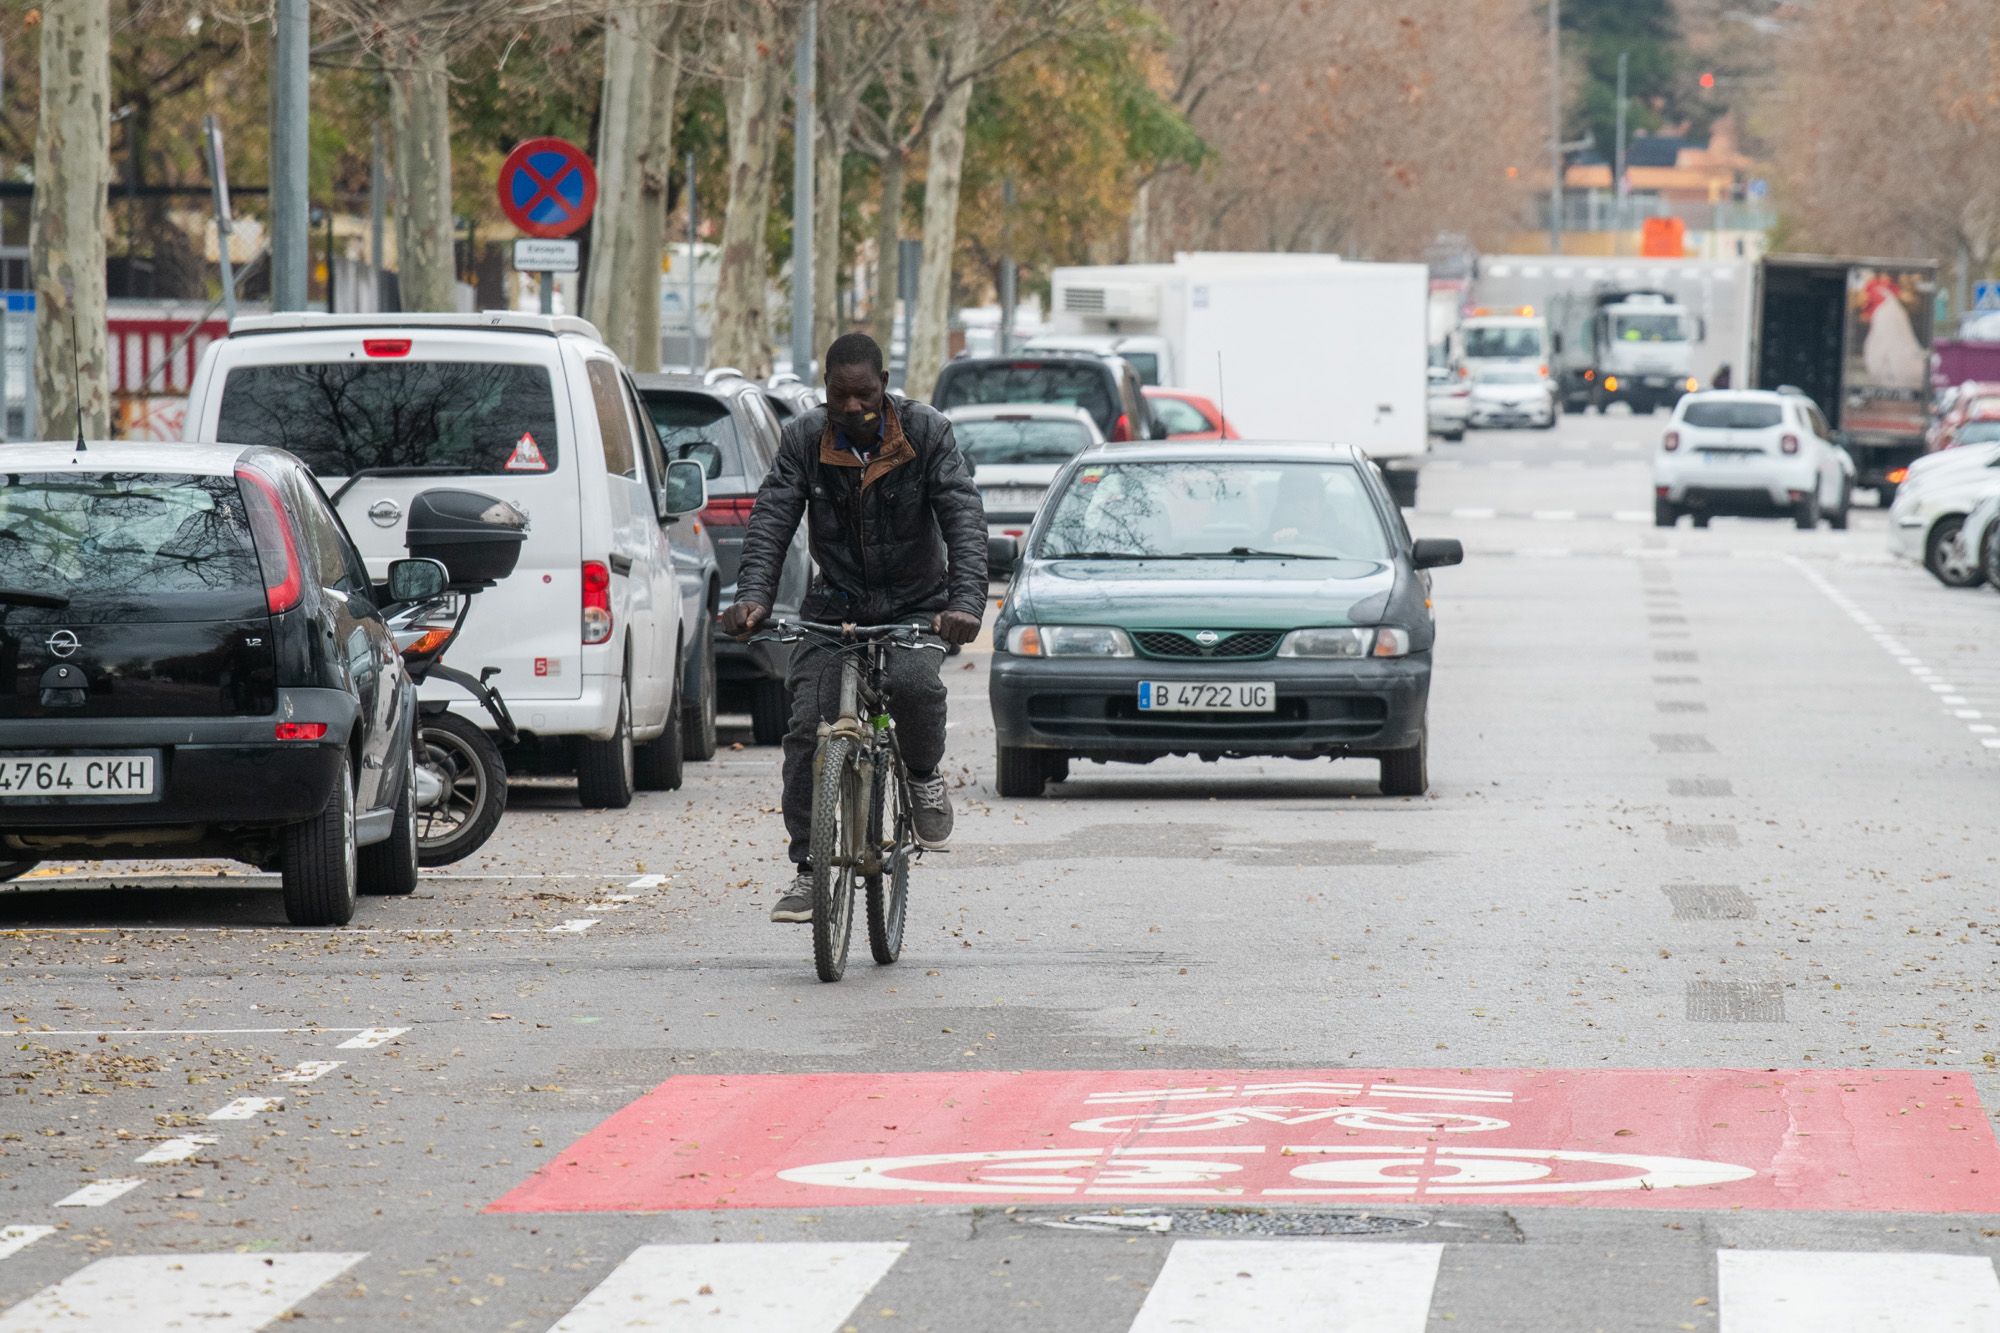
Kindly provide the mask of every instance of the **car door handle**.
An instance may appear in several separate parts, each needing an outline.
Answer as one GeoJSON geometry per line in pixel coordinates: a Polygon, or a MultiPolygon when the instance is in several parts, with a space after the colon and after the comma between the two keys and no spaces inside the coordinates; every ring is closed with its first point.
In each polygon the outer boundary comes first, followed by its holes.
{"type": "Polygon", "coordinates": [[[613,553],[609,558],[609,565],[613,573],[621,575],[629,575],[634,561],[629,557],[613,553]]]}

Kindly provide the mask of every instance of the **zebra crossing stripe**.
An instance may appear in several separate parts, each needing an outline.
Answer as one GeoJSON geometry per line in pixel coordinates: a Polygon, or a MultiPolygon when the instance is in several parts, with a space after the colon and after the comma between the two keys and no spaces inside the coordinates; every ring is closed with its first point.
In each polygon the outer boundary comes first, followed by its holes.
{"type": "Polygon", "coordinates": [[[732,1333],[834,1333],[908,1248],[905,1243],[778,1243],[656,1244],[639,1247],[553,1327],[549,1333],[675,1333],[696,1329],[732,1333]]]}
{"type": "Polygon", "coordinates": [[[1987,1257],[1913,1253],[1864,1253],[1724,1250],[1717,1255],[1721,1333],[1932,1333],[1943,1328],[1968,1333],[2000,1333],[2000,1281],[1987,1257]]]}
{"type": "Polygon", "coordinates": [[[1207,1333],[1322,1333],[1330,1329],[1354,1333],[1421,1333],[1425,1329],[1443,1248],[1440,1244],[1278,1241],[1184,1241],[1174,1244],[1129,1333],[1180,1333],[1193,1327],[1207,1333]]]}
{"type": "Polygon", "coordinates": [[[55,1231],[54,1226],[42,1225],[11,1225],[0,1228],[0,1259],[5,1259],[55,1231]]]}
{"type": "Polygon", "coordinates": [[[365,1256],[358,1253],[202,1255],[160,1254],[110,1258],[96,1261],[0,1315],[0,1333],[129,1333],[141,1329],[200,1328],[205,1333],[254,1333],[365,1256]]]}

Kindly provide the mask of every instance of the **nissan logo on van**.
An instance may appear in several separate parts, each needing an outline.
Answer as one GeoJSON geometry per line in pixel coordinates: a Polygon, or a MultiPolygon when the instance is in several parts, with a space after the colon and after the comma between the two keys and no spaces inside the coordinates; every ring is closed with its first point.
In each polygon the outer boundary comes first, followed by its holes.
{"type": "Polygon", "coordinates": [[[378,526],[386,528],[394,525],[402,517],[402,510],[395,500],[386,498],[377,501],[369,507],[367,512],[370,519],[378,526]]]}

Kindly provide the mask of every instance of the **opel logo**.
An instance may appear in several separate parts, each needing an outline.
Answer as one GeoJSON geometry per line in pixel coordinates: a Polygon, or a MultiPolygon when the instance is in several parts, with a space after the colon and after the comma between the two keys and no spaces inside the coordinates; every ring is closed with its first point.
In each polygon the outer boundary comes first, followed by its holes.
{"type": "Polygon", "coordinates": [[[390,527],[400,519],[402,512],[399,505],[393,499],[382,499],[371,505],[367,512],[370,519],[380,527],[390,527]]]}
{"type": "Polygon", "coordinates": [[[78,636],[67,628],[53,632],[46,641],[46,645],[51,653],[58,658],[69,658],[78,651],[81,645],[78,636]]]}
{"type": "Polygon", "coordinates": [[[1221,635],[1212,630],[1203,630],[1198,632],[1193,636],[1196,642],[1205,647],[1211,647],[1220,641],[1221,635]]]}

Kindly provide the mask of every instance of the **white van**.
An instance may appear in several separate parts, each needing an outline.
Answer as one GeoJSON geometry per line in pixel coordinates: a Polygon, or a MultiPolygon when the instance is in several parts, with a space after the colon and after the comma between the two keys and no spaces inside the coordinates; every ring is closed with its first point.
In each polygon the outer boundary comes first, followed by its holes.
{"type": "MultiPolygon", "coordinates": [[[[713,751],[712,613],[720,584],[712,549],[696,518],[706,487],[677,467],[670,487],[667,459],[621,364],[589,323],[577,318],[489,312],[481,314],[338,315],[290,314],[241,318],[203,354],[187,409],[186,439],[282,447],[305,461],[326,488],[375,577],[404,552],[405,516],[414,495],[433,487],[462,487],[509,501],[529,514],[530,527],[515,574],[477,597],[451,663],[473,673],[490,667],[524,737],[518,760],[538,771],[576,771],[583,805],[616,808],[629,804],[634,788],[677,788],[683,754],[713,751]]],[[[425,690],[484,724],[485,715],[451,685],[433,681],[425,690]]]]}

